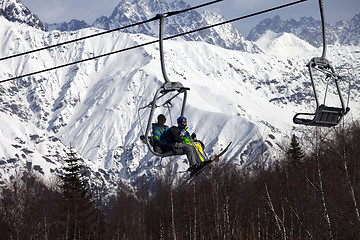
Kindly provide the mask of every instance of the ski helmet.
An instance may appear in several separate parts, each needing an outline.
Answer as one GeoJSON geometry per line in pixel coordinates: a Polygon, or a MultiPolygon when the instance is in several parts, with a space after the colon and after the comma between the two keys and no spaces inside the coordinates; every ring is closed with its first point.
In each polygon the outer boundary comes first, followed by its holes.
{"type": "Polygon", "coordinates": [[[186,117],[182,116],[177,119],[177,123],[180,125],[183,119],[184,120],[185,119],[186,121],[186,117]]]}
{"type": "Polygon", "coordinates": [[[158,120],[159,121],[165,119],[166,121],[166,117],[162,114],[159,114],[157,118],[158,120]]]}

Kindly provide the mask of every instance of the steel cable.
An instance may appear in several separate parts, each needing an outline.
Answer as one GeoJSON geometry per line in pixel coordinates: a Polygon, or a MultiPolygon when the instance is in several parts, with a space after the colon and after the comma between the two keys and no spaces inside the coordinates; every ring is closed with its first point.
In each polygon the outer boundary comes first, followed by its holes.
{"type": "MultiPolygon", "coordinates": [[[[114,54],[119,53],[146,46],[155,43],[159,42],[159,40],[156,40],[126,48],[115,51],[108,53],[103,54],[89,58],[57,66],[50,68],[45,69],[22,75],[3,80],[0,81],[0,83],[11,81],[16,79],[30,76],[48,71],[49,71],[61,68],[80,63],[88,61],[107,56],[114,54]]],[[[251,14],[236,18],[222,22],[207,26],[186,32],[178,34],[164,38],[164,40],[167,40],[179,37],[185,35],[208,29],[211,28],[229,23],[262,14],[293,5],[304,2],[309,1],[307,0],[300,0],[294,2],[282,5],[265,10],[261,11],[251,14]]],[[[153,19],[155,19],[159,16],[157,16],[153,19]]]]}

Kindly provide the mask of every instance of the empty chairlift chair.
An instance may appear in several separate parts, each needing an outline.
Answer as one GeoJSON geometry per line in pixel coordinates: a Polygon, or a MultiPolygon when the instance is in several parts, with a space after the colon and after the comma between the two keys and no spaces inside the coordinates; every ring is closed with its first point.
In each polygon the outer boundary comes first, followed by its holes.
{"type": "Polygon", "coordinates": [[[311,126],[322,126],[327,127],[336,126],[340,122],[343,117],[350,109],[345,106],[341,93],[338,82],[341,78],[340,76],[336,75],[333,68],[326,59],[322,58],[314,58],[309,62],[308,66],[315,99],[316,103],[316,111],[313,113],[297,113],[293,118],[293,122],[296,124],[301,124],[311,126]],[[315,85],[313,74],[313,69],[323,72],[326,76],[327,86],[325,91],[325,95],[323,104],[319,104],[319,101],[315,85]],[[328,89],[328,84],[335,84],[340,102],[341,107],[326,106],[326,97],[328,89]]]}
{"type": "MultiPolygon", "coordinates": [[[[344,115],[348,113],[350,109],[345,106],[341,93],[339,86],[339,81],[343,79],[335,73],[334,69],[326,58],[326,40],[325,23],[323,11],[323,4],[322,0],[319,0],[319,4],[321,16],[322,24],[323,51],[321,57],[315,57],[309,62],[307,66],[309,71],[315,99],[316,103],[316,109],[314,113],[297,113],[293,118],[293,122],[296,124],[300,124],[310,126],[316,126],[327,127],[336,126],[340,122],[344,115]],[[323,104],[320,105],[319,102],[314,80],[313,70],[320,71],[325,75],[327,83],[325,93],[323,104]],[[340,101],[340,107],[326,106],[326,98],[328,90],[328,86],[331,84],[334,84],[340,101]]],[[[350,90],[347,97],[349,101],[349,96],[350,90]]]]}

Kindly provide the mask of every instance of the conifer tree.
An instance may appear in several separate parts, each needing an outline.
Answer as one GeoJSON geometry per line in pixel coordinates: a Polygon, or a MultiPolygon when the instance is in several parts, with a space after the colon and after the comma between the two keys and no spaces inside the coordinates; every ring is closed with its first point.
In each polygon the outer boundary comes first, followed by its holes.
{"type": "Polygon", "coordinates": [[[295,134],[293,134],[291,140],[290,144],[286,152],[287,160],[289,163],[291,162],[295,164],[297,167],[300,162],[301,162],[305,155],[299,143],[295,134]]]}
{"type": "Polygon", "coordinates": [[[65,201],[64,204],[64,214],[65,212],[64,220],[66,224],[66,239],[77,239],[81,236],[88,236],[93,234],[93,230],[91,227],[97,220],[93,218],[96,210],[94,204],[91,199],[91,194],[89,190],[87,181],[84,176],[84,167],[79,158],[76,158],[76,154],[70,146],[70,151],[68,154],[68,159],[65,160],[65,165],[63,168],[63,174],[59,177],[62,181],[61,186],[62,193],[65,201]]]}
{"type": "Polygon", "coordinates": [[[63,174],[59,176],[62,181],[61,190],[62,188],[63,195],[67,201],[71,201],[72,202],[83,199],[89,199],[89,195],[86,181],[84,177],[83,170],[84,166],[81,164],[80,159],[76,158],[75,154],[70,146],[70,151],[71,152],[67,153],[69,158],[65,160],[65,165],[63,168],[63,174]]]}

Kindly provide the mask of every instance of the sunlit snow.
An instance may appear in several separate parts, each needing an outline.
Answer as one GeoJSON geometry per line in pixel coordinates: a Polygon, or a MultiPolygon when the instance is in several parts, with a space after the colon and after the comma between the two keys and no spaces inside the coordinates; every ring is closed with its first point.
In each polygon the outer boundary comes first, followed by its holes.
{"type": "MultiPolygon", "coordinates": [[[[36,164],[46,176],[51,176],[55,170],[59,169],[70,144],[92,171],[91,179],[112,188],[120,179],[134,184],[140,177],[151,178],[164,174],[165,168],[172,169],[174,176],[181,177],[180,171],[187,170],[186,156],[162,159],[152,156],[139,138],[148,120],[148,111],[142,112],[139,121],[137,109],[148,104],[163,81],[161,73],[158,44],[154,44],[136,49],[5,83],[1,84],[1,119],[0,136],[2,140],[0,147],[0,178],[4,179],[26,167],[33,169],[36,164]]],[[[177,81],[190,88],[186,110],[190,132],[196,132],[199,139],[205,142],[208,156],[217,153],[231,141],[231,147],[221,160],[243,167],[250,165],[262,154],[269,164],[277,151],[276,146],[295,131],[300,132],[303,127],[294,125],[291,120],[295,113],[301,111],[313,111],[313,100],[306,64],[312,57],[321,55],[321,51],[290,34],[276,35],[269,32],[256,43],[264,53],[252,53],[229,50],[201,42],[188,42],[181,40],[164,41],[166,66],[170,81],[177,81]]],[[[0,62],[1,68],[0,76],[1,80],[103,54],[155,40],[149,36],[118,32],[0,62]]],[[[6,56],[86,36],[101,31],[93,28],[72,32],[43,32],[24,25],[9,22],[0,16],[1,56],[6,56]]],[[[360,68],[359,47],[347,46],[329,46],[328,58],[340,72],[354,82],[360,68]]],[[[169,125],[174,124],[179,115],[180,101],[174,99],[171,114],[164,108],[157,109],[155,114],[164,113],[167,117],[169,125]]],[[[358,87],[351,94],[349,118],[358,118],[360,111],[358,87]]],[[[329,99],[336,97],[330,94],[329,99]]]]}

